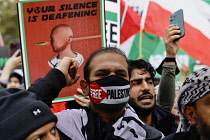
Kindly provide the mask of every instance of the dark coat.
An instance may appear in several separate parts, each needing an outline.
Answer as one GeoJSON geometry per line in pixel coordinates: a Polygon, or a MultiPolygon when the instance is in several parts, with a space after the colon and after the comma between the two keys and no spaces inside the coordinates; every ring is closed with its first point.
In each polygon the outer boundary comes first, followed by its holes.
{"type": "Polygon", "coordinates": [[[174,115],[166,110],[157,105],[156,105],[152,115],[154,116],[152,116],[153,122],[153,127],[154,127],[160,131],[166,136],[172,133],[175,133],[177,129],[178,125],[176,123],[175,119],[175,115],[174,115]]]}
{"type": "Polygon", "coordinates": [[[169,135],[162,139],[163,140],[200,140],[200,138],[195,128],[193,127],[191,127],[189,131],[185,132],[174,133],[169,135]]]}

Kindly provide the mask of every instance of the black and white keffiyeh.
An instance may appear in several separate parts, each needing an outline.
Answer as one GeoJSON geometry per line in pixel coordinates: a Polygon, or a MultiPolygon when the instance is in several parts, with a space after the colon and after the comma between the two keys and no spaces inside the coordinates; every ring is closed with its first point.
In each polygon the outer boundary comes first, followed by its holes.
{"type": "Polygon", "coordinates": [[[100,118],[98,113],[91,112],[90,106],[89,102],[86,107],[80,109],[76,109],[66,110],[56,113],[57,118],[58,116],[57,128],[64,134],[73,140],[159,140],[163,138],[163,134],[161,132],[154,128],[143,123],[138,117],[134,110],[127,103],[126,105],[124,114],[119,118],[108,123],[102,122],[100,118]]]}
{"type": "Polygon", "coordinates": [[[178,95],[177,104],[177,108],[180,114],[180,123],[178,127],[177,132],[184,132],[189,130],[191,125],[190,123],[185,117],[183,113],[183,110],[186,105],[189,105],[193,103],[205,95],[209,92],[210,92],[210,67],[206,67],[194,72],[190,75],[187,77],[180,90],[178,95]]]}
{"type": "Polygon", "coordinates": [[[107,124],[103,124],[100,120],[98,115],[93,113],[88,109],[90,108],[86,108],[83,113],[84,114],[82,119],[83,125],[82,129],[83,133],[87,140],[138,140],[159,140],[163,136],[161,132],[156,129],[145,124],[140,120],[133,109],[127,103],[124,115],[122,116],[118,119],[111,122],[107,124]]]}

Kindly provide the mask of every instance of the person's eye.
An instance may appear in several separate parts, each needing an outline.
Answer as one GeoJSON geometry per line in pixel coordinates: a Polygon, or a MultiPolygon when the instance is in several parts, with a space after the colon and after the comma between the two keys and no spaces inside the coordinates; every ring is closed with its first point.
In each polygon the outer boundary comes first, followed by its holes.
{"type": "Polygon", "coordinates": [[[55,126],[54,128],[51,129],[51,132],[55,132],[56,130],[55,126]]]}
{"type": "Polygon", "coordinates": [[[138,81],[134,81],[133,83],[134,87],[135,85],[139,85],[141,83],[138,81]]]}
{"type": "Polygon", "coordinates": [[[127,75],[123,73],[119,73],[121,74],[116,75],[123,78],[127,76],[127,75]]]}
{"type": "Polygon", "coordinates": [[[104,73],[97,73],[96,76],[106,76],[106,74],[104,73]]]}
{"type": "Polygon", "coordinates": [[[34,140],[41,140],[41,137],[39,137],[34,140]]]}
{"type": "Polygon", "coordinates": [[[52,128],[50,132],[54,135],[56,135],[57,131],[58,130],[54,127],[55,128],[52,128]]]}
{"type": "Polygon", "coordinates": [[[147,83],[151,85],[153,84],[153,81],[148,81],[147,83]]]}

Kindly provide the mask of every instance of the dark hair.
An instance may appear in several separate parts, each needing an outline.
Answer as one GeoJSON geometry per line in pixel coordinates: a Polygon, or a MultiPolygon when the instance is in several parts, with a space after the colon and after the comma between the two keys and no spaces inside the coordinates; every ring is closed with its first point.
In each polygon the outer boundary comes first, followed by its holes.
{"type": "Polygon", "coordinates": [[[113,47],[107,47],[105,48],[99,49],[92,53],[89,58],[88,58],[84,67],[84,78],[88,83],[90,82],[89,78],[90,74],[90,68],[89,66],[93,58],[98,55],[106,53],[114,53],[119,54],[125,58],[125,59],[127,63],[127,58],[124,52],[121,50],[117,48],[113,47]]]}
{"type": "Polygon", "coordinates": [[[12,77],[16,77],[19,81],[20,85],[22,81],[22,76],[15,72],[12,72],[9,77],[8,82],[9,82],[12,77]]]}
{"type": "Polygon", "coordinates": [[[129,65],[128,69],[129,67],[128,71],[130,78],[131,76],[131,74],[134,69],[141,69],[150,73],[152,79],[154,82],[154,79],[156,72],[150,63],[143,60],[143,59],[140,59],[136,60],[128,60],[128,67],[129,65]]]}

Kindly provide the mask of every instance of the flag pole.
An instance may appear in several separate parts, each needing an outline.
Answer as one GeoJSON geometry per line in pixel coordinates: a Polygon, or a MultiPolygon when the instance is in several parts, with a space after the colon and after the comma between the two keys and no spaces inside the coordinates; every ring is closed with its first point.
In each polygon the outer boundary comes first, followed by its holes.
{"type": "Polygon", "coordinates": [[[149,5],[149,1],[151,0],[145,0],[145,2],[142,16],[140,24],[140,28],[139,43],[139,58],[137,59],[142,59],[143,57],[142,51],[142,47],[143,43],[142,45],[143,39],[142,41],[144,27],[147,13],[149,5]]]}

